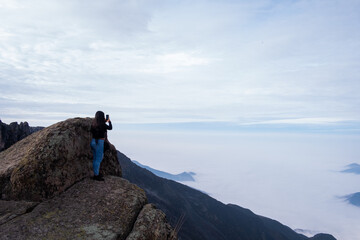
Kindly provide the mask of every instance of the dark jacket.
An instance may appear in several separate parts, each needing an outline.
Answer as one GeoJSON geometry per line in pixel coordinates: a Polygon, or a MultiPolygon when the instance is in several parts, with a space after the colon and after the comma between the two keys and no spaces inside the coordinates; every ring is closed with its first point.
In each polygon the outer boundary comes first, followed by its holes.
{"type": "Polygon", "coordinates": [[[110,120],[108,125],[104,123],[103,125],[95,127],[92,124],[91,129],[92,137],[95,139],[100,139],[105,138],[107,130],[112,130],[112,125],[110,120]]]}

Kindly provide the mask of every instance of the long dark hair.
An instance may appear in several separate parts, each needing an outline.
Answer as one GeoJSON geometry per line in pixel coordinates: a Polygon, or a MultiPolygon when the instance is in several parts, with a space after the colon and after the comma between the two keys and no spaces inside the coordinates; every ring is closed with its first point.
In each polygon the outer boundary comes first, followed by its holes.
{"type": "Polygon", "coordinates": [[[97,111],[95,115],[95,117],[92,124],[93,127],[96,128],[105,124],[105,116],[104,112],[100,111],[97,111]]]}

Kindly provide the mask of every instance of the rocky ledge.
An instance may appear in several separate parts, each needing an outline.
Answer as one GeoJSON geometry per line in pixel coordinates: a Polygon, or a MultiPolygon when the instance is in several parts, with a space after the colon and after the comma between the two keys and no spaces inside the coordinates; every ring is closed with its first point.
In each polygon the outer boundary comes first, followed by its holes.
{"type": "Polygon", "coordinates": [[[0,219],[6,216],[10,220],[0,225],[0,239],[89,239],[156,239],[163,240],[175,238],[170,226],[166,221],[165,216],[160,210],[156,210],[153,205],[147,204],[146,196],[143,190],[123,179],[118,177],[108,176],[104,182],[95,181],[88,178],[76,184],[60,195],[38,204],[35,208],[34,203],[21,201],[16,208],[12,207],[15,205],[13,201],[1,201],[1,205],[5,206],[17,213],[13,214],[9,210],[0,212],[0,219]],[[11,220],[8,216],[10,215],[14,216],[11,220]]]}
{"type": "Polygon", "coordinates": [[[176,239],[176,235],[167,222],[164,213],[147,203],[147,199],[144,191],[135,185],[121,178],[121,168],[118,161],[115,147],[112,144],[105,154],[101,167],[102,173],[106,176],[104,182],[92,181],[92,154],[89,146],[91,138],[90,133],[91,118],[77,118],[60,122],[33,134],[0,153],[0,189],[1,193],[0,208],[0,239],[127,239],[131,240],[138,239],[176,239]]]}

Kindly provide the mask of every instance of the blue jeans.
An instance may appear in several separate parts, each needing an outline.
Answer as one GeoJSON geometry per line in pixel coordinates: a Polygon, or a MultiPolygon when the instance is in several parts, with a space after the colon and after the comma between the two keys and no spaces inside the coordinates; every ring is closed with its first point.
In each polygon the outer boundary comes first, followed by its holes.
{"type": "Polygon", "coordinates": [[[94,175],[99,175],[99,171],[101,162],[103,158],[104,150],[104,140],[98,139],[96,144],[96,140],[93,138],[91,142],[91,147],[93,154],[93,167],[94,175]]]}

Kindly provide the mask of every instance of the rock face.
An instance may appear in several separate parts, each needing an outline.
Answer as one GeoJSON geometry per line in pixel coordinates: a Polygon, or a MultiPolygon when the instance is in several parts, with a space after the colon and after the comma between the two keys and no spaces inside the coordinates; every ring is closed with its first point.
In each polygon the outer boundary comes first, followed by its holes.
{"type": "Polygon", "coordinates": [[[17,217],[12,220],[0,225],[0,239],[18,240],[27,239],[126,239],[132,240],[139,239],[156,239],[160,240],[175,239],[170,237],[172,232],[170,227],[166,222],[164,214],[158,210],[154,209],[152,205],[146,204],[147,200],[144,191],[135,185],[119,177],[110,176],[105,178],[105,182],[100,182],[92,180],[88,178],[76,184],[60,195],[39,204],[30,212],[17,217]]]}
{"type": "Polygon", "coordinates": [[[19,125],[16,121],[10,124],[9,125],[4,123],[0,120],[0,152],[8,148],[15,143],[20,140],[37,131],[42,129],[42,127],[29,127],[28,123],[26,122],[21,122],[19,125]]]}
{"type": "MultiPolygon", "coordinates": [[[[76,118],[60,122],[33,134],[0,153],[0,194],[1,199],[8,199],[38,201],[51,197],[60,193],[78,181],[84,178],[92,175],[92,153],[90,147],[91,135],[90,130],[92,118],[76,118]]],[[[101,170],[104,175],[112,175],[121,176],[121,169],[116,154],[116,150],[114,146],[110,144],[110,149],[106,152],[101,166],[101,170]]]]}
{"type": "Polygon", "coordinates": [[[171,240],[177,238],[167,221],[164,214],[147,203],[147,198],[144,191],[135,185],[121,178],[121,169],[118,161],[115,147],[110,144],[110,149],[106,152],[100,169],[105,176],[105,182],[94,181],[88,176],[92,176],[92,154],[90,148],[90,127],[92,119],[75,118],[58,123],[33,134],[0,153],[0,189],[1,193],[0,208],[0,239],[125,239],[162,239],[171,240]]]}
{"type": "Polygon", "coordinates": [[[171,228],[170,224],[163,224],[166,222],[166,218],[165,214],[161,211],[155,208],[154,204],[146,204],[140,213],[138,218],[136,221],[133,229],[129,236],[125,239],[130,240],[146,240],[150,239],[159,240],[175,239],[176,237],[175,232],[171,228]]]}

